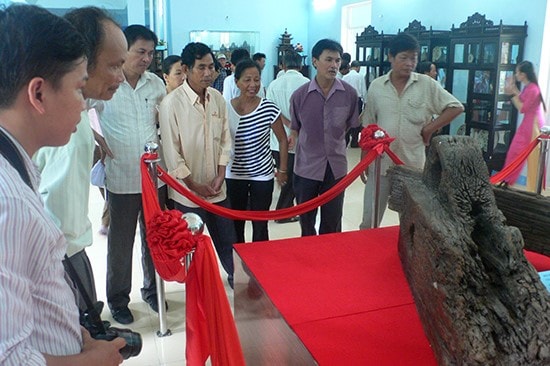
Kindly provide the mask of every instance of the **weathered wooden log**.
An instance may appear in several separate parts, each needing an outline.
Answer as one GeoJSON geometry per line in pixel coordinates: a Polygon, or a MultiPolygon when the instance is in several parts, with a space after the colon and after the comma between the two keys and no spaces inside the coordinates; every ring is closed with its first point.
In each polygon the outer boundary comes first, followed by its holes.
{"type": "Polygon", "coordinates": [[[397,210],[400,216],[399,254],[426,334],[440,365],[550,365],[550,294],[541,282],[537,273],[523,255],[521,234],[517,228],[504,225],[504,217],[497,207],[481,151],[469,136],[440,136],[433,140],[423,173],[404,167],[394,167],[389,172],[392,182],[390,208],[397,210]]]}
{"type": "Polygon", "coordinates": [[[522,191],[511,188],[494,187],[494,192],[496,200],[497,206],[505,216],[507,225],[518,227],[522,234],[524,245],[526,249],[550,256],[550,197],[545,197],[538,194],[522,191]]]}

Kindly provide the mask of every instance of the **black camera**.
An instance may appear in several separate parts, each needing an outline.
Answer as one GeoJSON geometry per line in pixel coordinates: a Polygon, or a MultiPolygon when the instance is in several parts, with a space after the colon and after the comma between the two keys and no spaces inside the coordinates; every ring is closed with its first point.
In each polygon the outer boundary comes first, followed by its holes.
{"type": "Polygon", "coordinates": [[[126,345],[120,350],[121,356],[125,359],[139,355],[142,348],[142,339],[140,334],[129,329],[121,328],[111,327],[109,322],[102,321],[99,315],[103,307],[103,302],[98,302],[94,305],[94,309],[89,309],[81,315],[81,323],[89,332],[93,339],[111,341],[118,337],[122,338],[126,341],[126,345]]]}

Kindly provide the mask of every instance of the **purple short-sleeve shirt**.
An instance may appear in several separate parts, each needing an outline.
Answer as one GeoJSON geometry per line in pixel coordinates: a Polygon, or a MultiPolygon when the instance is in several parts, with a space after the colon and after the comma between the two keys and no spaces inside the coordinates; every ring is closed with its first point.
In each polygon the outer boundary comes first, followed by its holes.
{"type": "Polygon", "coordinates": [[[295,91],[291,98],[290,112],[292,129],[298,131],[298,139],[296,145],[296,149],[294,172],[301,177],[313,180],[323,181],[327,163],[329,163],[336,180],[347,174],[346,144],[345,139],[346,131],[350,128],[359,126],[360,122],[358,118],[358,98],[355,89],[350,85],[339,79],[335,79],[327,98],[323,94],[315,78],[295,91]]]}

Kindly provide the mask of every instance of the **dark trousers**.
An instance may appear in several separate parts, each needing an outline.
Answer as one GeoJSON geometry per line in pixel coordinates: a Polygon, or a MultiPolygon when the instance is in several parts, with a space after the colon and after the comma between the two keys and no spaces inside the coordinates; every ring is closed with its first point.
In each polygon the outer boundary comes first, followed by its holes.
{"type": "MultiPolygon", "coordinates": [[[[236,238],[233,220],[211,213],[199,207],[190,207],[182,205],[180,203],[173,201],[176,209],[184,213],[197,213],[202,219],[207,228],[221,263],[224,269],[228,274],[229,283],[232,283],[232,280],[234,271],[233,254],[233,246],[236,242],[236,238]]],[[[217,205],[228,208],[230,202],[226,199],[215,204],[217,205]]]]}
{"type": "MultiPolygon", "coordinates": [[[[228,196],[232,208],[238,210],[247,210],[249,204],[251,211],[264,210],[269,210],[271,204],[274,184],[274,180],[264,181],[241,180],[235,179],[226,179],[227,191],[228,196]]],[[[269,240],[268,225],[268,221],[252,221],[253,233],[252,241],[262,241],[269,240]]],[[[244,231],[245,225],[245,220],[234,220],[237,242],[240,243],[245,243],[244,231]]]]}
{"type": "MultiPolygon", "coordinates": [[[[279,198],[277,202],[276,209],[280,209],[292,207],[294,206],[295,193],[293,187],[293,177],[294,161],[295,153],[289,153],[287,163],[287,178],[288,176],[287,184],[280,187],[280,193],[279,198]]],[[[280,156],[279,151],[272,150],[272,154],[277,166],[280,166],[280,156]]]]}
{"type": "MultiPolygon", "coordinates": [[[[88,296],[93,304],[97,303],[97,298],[95,284],[92,267],[89,258],[84,249],[73,255],[68,259],[74,269],[88,296]]],[[[79,288],[77,287],[76,282],[68,269],[67,271],[66,259],[63,260],[68,277],[69,275],[71,287],[75,296],[76,302],[81,314],[88,308],[79,288]]]]}
{"type": "MultiPolygon", "coordinates": [[[[335,179],[328,162],[323,181],[318,181],[305,178],[295,174],[294,177],[294,190],[296,194],[296,199],[298,204],[308,201],[322,194],[327,191],[342,179],[335,179]]],[[[319,229],[319,234],[324,234],[328,233],[341,232],[341,223],[343,210],[344,192],[327,203],[321,206],[321,219],[319,229]]],[[[315,222],[316,221],[317,209],[315,209],[300,215],[300,223],[302,236],[316,235],[315,222]]]]}
{"type": "MultiPolygon", "coordinates": [[[[346,146],[355,147],[359,147],[359,135],[363,128],[363,126],[348,129],[345,136],[346,146]]],[[[358,107],[359,113],[361,113],[363,109],[364,104],[362,99],[358,97],[358,107]]]]}
{"type": "MultiPolygon", "coordinates": [[[[141,295],[144,300],[152,296],[156,296],[155,270],[146,241],[145,224],[142,209],[142,199],[141,194],[118,194],[108,191],[108,200],[110,216],[110,223],[108,235],[107,274],[107,299],[110,310],[127,306],[130,299],[132,276],[132,257],[134,241],[138,219],[140,227],[143,277],[143,286],[141,290],[141,295]]],[[[165,186],[159,189],[159,200],[163,209],[167,198],[167,188],[165,186]]]]}

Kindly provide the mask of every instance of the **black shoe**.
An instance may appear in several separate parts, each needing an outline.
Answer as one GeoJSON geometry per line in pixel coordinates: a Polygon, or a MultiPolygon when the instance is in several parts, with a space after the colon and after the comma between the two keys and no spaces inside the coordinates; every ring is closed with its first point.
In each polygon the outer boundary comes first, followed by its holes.
{"type": "Polygon", "coordinates": [[[283,224],[286,223],[290,223],[299,221],[299,216],[296,216],[292,217],[283,219],[275,220],[275,223],[283,224]]]}
{"type": "Polygon", "coordinates": [[[134,318],[131,312],[128,307],[124,306],[126,307],[114,308],[116,309],[111,309],[111,313],[113,317],[114,320],[121,324],[129,324],[133,322],[134,318]]]}
{"type": "MultiPolygon", "coordinates": [[[[158,303],[157,296],[155,295],[150,296],[144,300],[150,307],[154,312],[158,313],[158,303]]],[[[168,310],[168,304],[165,300],[165,310],[168,310]]]]}

